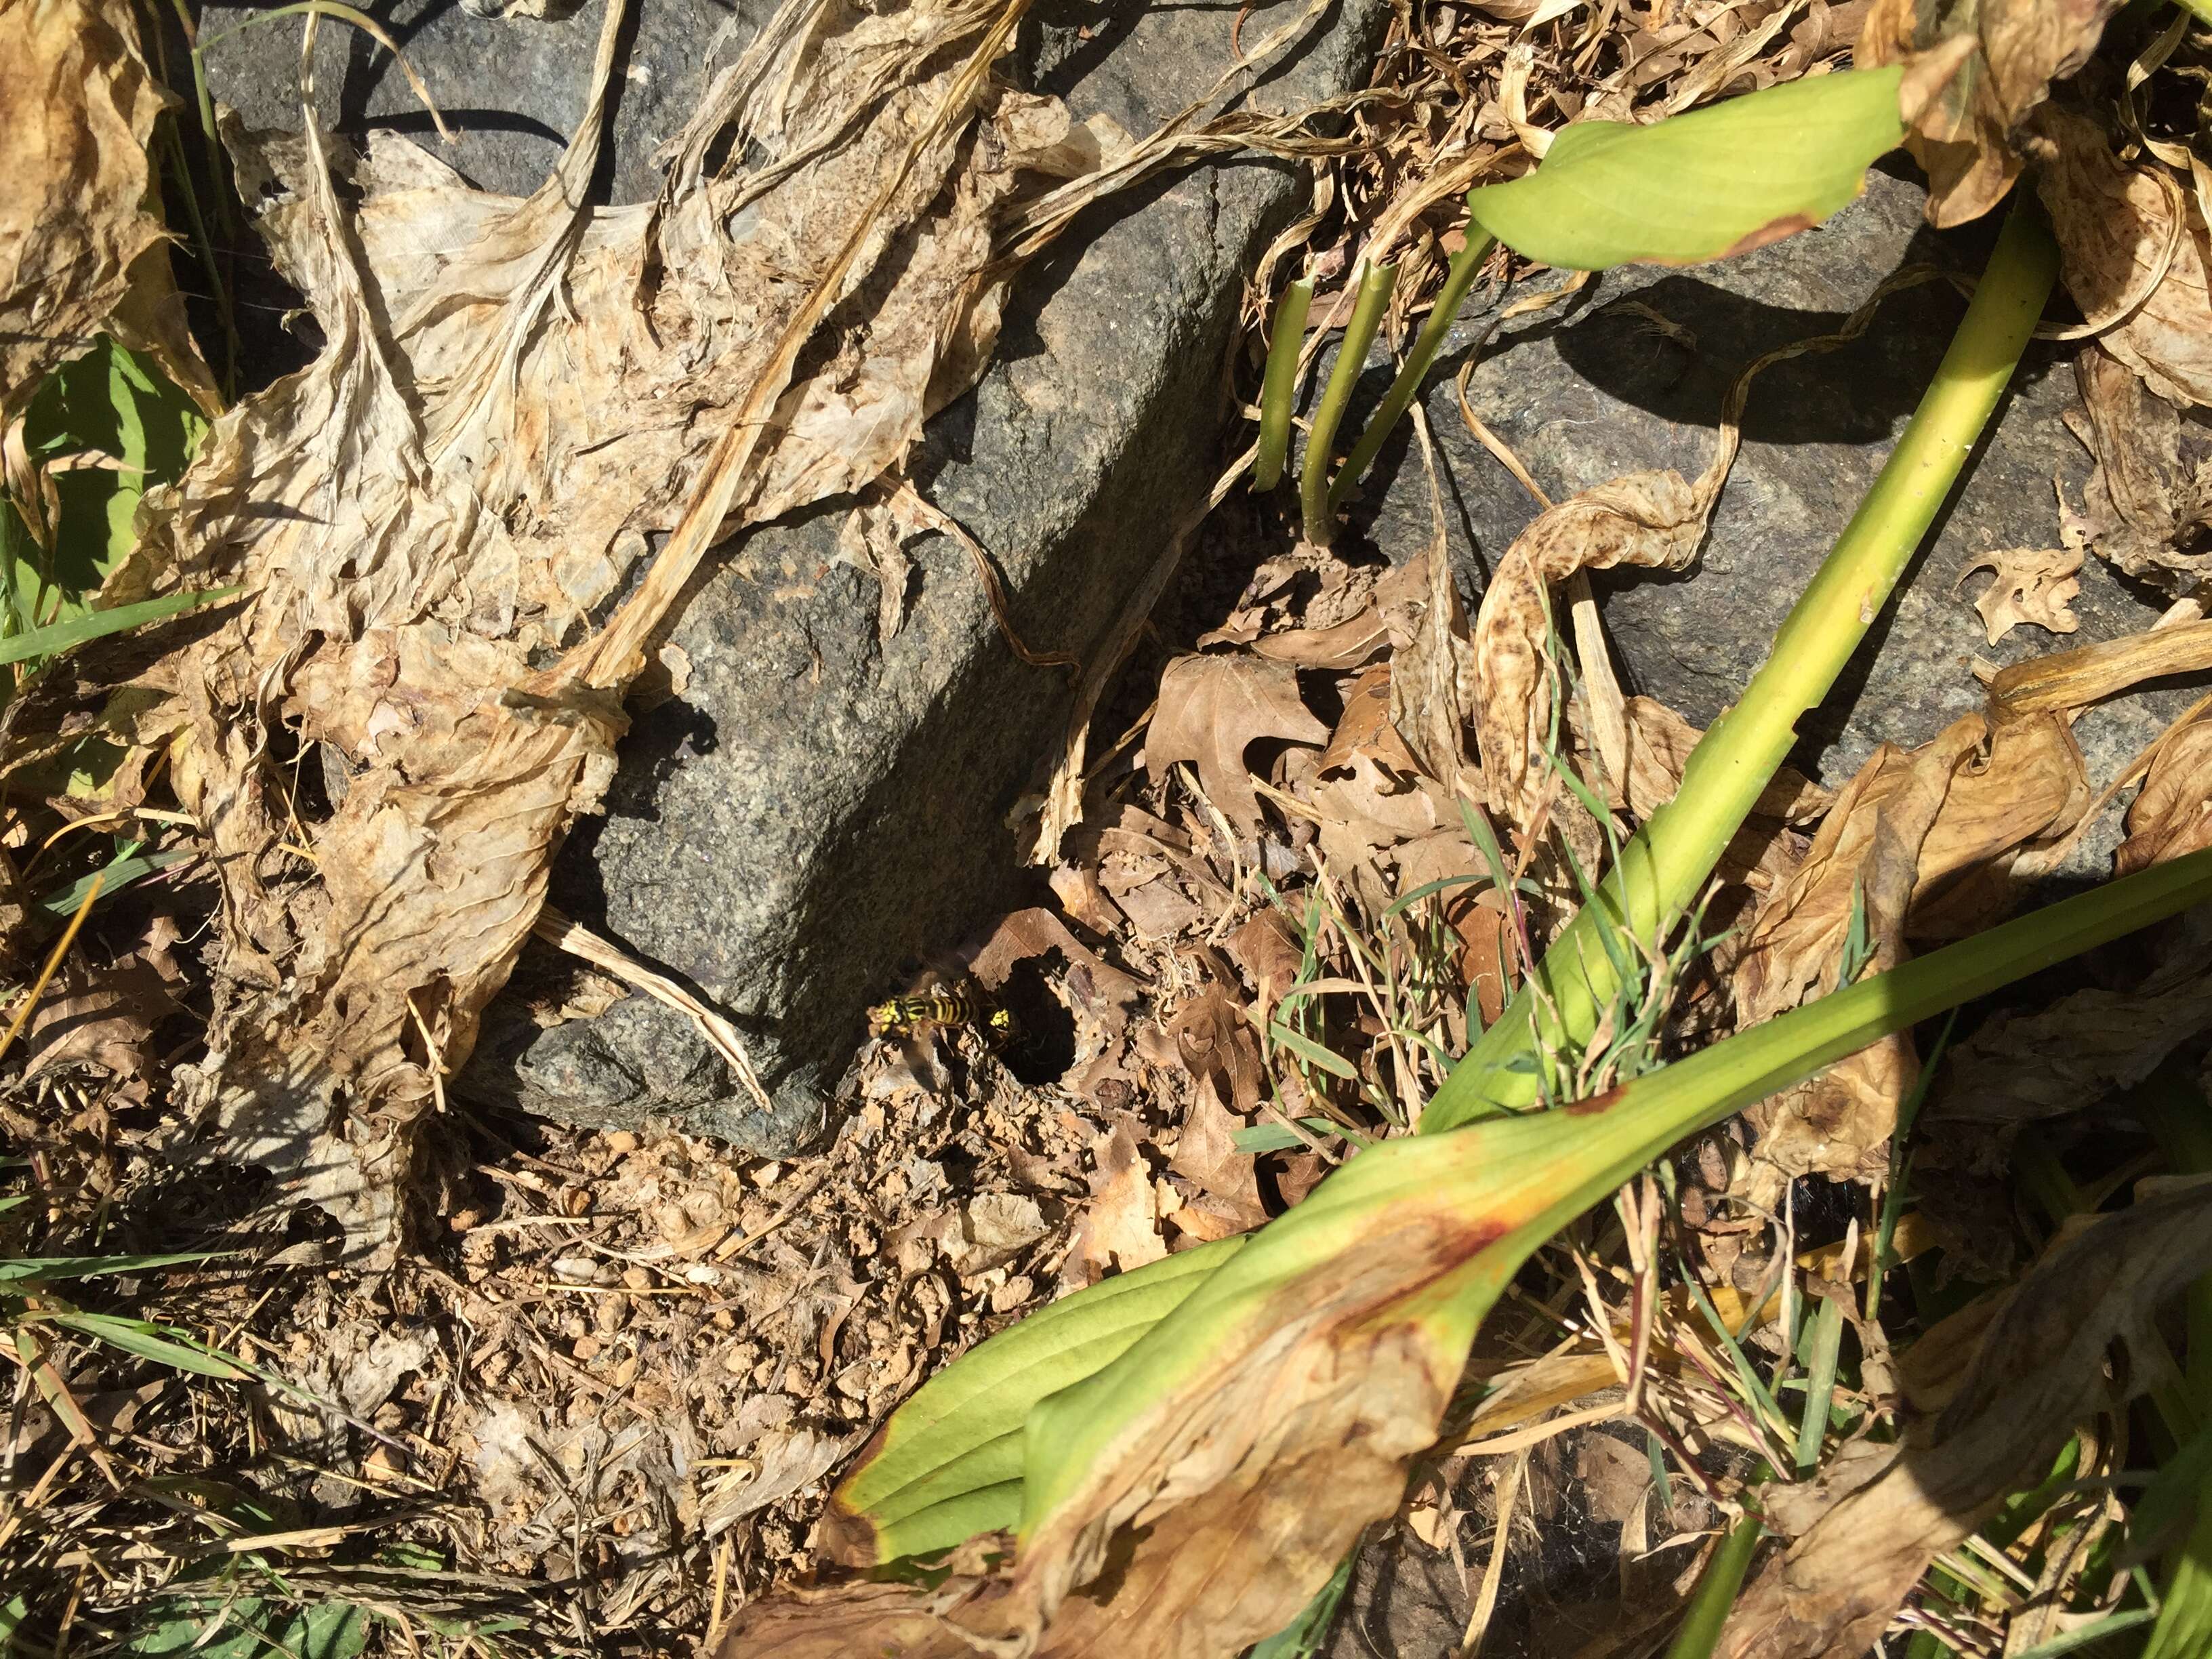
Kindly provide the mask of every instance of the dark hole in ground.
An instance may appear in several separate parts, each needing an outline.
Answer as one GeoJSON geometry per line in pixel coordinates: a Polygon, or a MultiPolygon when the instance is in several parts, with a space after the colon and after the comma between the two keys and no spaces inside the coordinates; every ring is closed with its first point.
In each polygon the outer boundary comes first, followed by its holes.
{"type": "Polygon", "coordinates": [[[1034,1085],[1059,1080],[1075,1065],[1075,1027],[1072,1013],[1053,992],[1054,980],[1067,966],[1057,951],[1014,964],[1006,982],[996,991],[996,1000],[1012,1017],[1013,1031],[1000,1058],[1022,1084],[1034,1085]]]}

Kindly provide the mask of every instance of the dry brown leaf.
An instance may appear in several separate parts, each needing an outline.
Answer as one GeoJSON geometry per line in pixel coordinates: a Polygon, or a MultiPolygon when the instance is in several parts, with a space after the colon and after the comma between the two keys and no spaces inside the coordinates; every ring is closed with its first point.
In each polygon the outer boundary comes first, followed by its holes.
{"type": "Polygon", "coordinates": [[[1553,690],[1546,648],[1553,630],[1549,592],[1577,571],[1626,565],[1672,570],[1687,567],[1702,540],[1709,504],[1677,471],[1656,471],[1632,474],[1596,487],[1545,510],[1514,540],[1484,594],[1473,640],[1480,697],[1475,717],[1481,765],[1490,807],[1525,838],[1551,782],[1543,752],[1553,716],[1553,690]]]}
{"type": "Polygon", "coordinates": [[[1170,1218],[1181,1231],[1202,1243],[1249,1231],[1268,1219],[1258,1190],[1255,1155],[1237,1150],[1233,1136],[1241,1124],[1212,1086],[1200,1090],[1181,1129],[1169,1170],[1196,1188],[1170,1218]]]}
{"type": "Polygon", "coordinates": [[[107,967],[90,969],[73,963],[65,980],[40,1003],[27,1033],[31,1052],[25,1067],[26,1078],[50,1070],[82,1064],[97,1066],[116,1079],[143,1079],[149,1075],[155,1056],[149,1049],[155,1026],[179,1008],[161,974],[149,962],[133,957],[107,967]]]}
{"type": "Polygon", "coordinates": [[[2122,993],[2093,986],[2074,990],[2042,1010],[2023,1015],[2002,1011],[1953,1049],[1942,1091],[1927,1112],[1929,1124],[1981,1124],[2003,1128],[2082,1111],[2145,1079],[2172,1051],[2212,1026],[2212,965],[2202,945],[2179,951],[2141,983],[2122,993]]]}
{"type": "Polygon", "coordinates": [[[1996,645],[2015,626],[2030,623],[2057,635],[2077,632],[2081,623],[2069,606],[2081,591],[2077,575],[2085,555],[2079,546],[2045,550],[2009,549],[1986,553],[1969,563],[1960,574],[1960,586],[1976,571],[1989,568],[1996,577],[1974,603],[1984,621],[1988,643],[1996,645]]]}
{"type": "Polygon", "coordinates": [[[2115,873],[2127,874],[2212,845],[2212,722],[2200,720],[2175,732],[2160,746],[2126,818],[2128,836],[2115,854],[2115,873]]]}
{"type": "Polygon", "coordinates": [[[2062,501],[2062,526],[2085,538],[2099,555],[2124,572],[2182,595],[2212,575],[2212,553],[2203,550],[2205,534],[2212,529],[2212,453],[2189,437],[2175,406],[2154,394],[2126,366],[2093,343],[2076,355],[2075,375],[2083,404],[2063,417],[2095,462],[2081,514],[2062,501]]]}
{"type": "Polygon", "coordinates": [[[1908,92],[1906,145],[1929,176],[1929,221],[1938,227],[1953,226],[1985,213],[2002,198],[2023,166],[2014,140],[2027,119],[2047,99],[2051,82],[2071,74],[2086,62],[2120,0],[1875,0],[1859,36],[1856,60],[1863,66],[1898,63],[1923,53],[1939,61],[1932,94],[1923,102],[1908,92]],[[1954,71],[1943,75],[1955,54],[1960,58],[1954,71]]]}
{"type": "Polygon", "coordinates": [[[50,372],[88,350],[101,331],[149,354],[211,415],[220,404],[212,380],[191,340],[170,270],[167,233],[147,207],[152,184],[146,146],[168,100],[140,53],[135,11],[125,0],[27,0],[0,12],[0,432],[12,425],[50,372]]]}
{"type": "Polygon", "coordinates": [[[762,62],[805,36],[802,73],[720,82],[680,141],[668,191],[653,205],[591,213],[578,205],[599,149],[622,6],[608,9],[587,112],[554,176],[527,202],[483,195],[404,141],[379,134],[352,174],[359,208],[342,204],[321,135],[238,150],[241,178],[278,264],[307,297],[330,343],[316,362],[225,415],[179,485],[152,504],[146,535],[189,580],[242,581],[252,598],[170,667],[188,744],[175,767],[179,792],[221,854],[229,925],[207,1066],[199,1077],[234,1157],[354,1173],[348,1225],[356,1247],[389,1253],[393,1215],[380,1191],[404,1167],[410,1121],[473,1044],[477,1018],[537,920],[551,852],[576,814],[594,809],[654,625],[726,526],[856,489],[898,460],[927,414],[963,388],[996,325],[993,223],[1020,194],[1057,105],[984,86],[1012,26],[1004,5],[966,0],[832,17],[820,0],[793,0],[761,36],[762,62]],[[352,781],[327,820],[302,822],[263,759],[274,726],[327,746],[352,781]],[[605,629],[540,668],[541,653],[565,644],[661,531],[669,541],[605,629]],[[769,163],[724,175],[698,167],[704,147],[727,131],[769,163]],[[798,356],[829,317],[835,346],[800,379],[798,356]],[[304,839],[312,869],[276,848],[304,839]]]}
{"type": "MultiPolygon", "coordinates": [[[[2107,1351],[2120,1342],[2138,1361],[2123,1373],[2136,1389],[2158,1376],[2152,1320],[2158,1308],[2212,1265],[2212,1176],[2141,1183],[2131,1207],[2070,1228],[1996,1308],[1970,1308],[1954,1317],[1980,1328],[1972,1362],[1954,1385],[1945,1382],[1941,1412],[1917,1424],[1887,1468],[1838,1498],[1762,1567],[1736,1601],[1715,1652],[1729,1659],[1815,1659],[1868,1650],[1935,1557],[1971,1534],[2010,1492],[2038,1477],[2075,1424],[2108,1403],[2107,1351]]],[[[1916,1369],[1909,1355],[1905,1379],[1912,1391],[1916,1369]]],[[[1927,1392],[1914,1390],[1917,1406],[1936,1403],[1927,1392]]]]}
{"type": "Polygon", "coordinates": [[[1137,1119],[1125,1113],[1098,1146],[1097,1166],[1091,1176],[1092,1194],[1072,1243],[1061,1275],[1071,1286],[1092,1284],[1114,1271],[1127,1271],[1164,1258],[1169,1252],[1159,1230],[1158,1196],[1137,1139],[1137,1119]]]}
{"type": "MultiPolygon", "coordinates": [[[[1754,1024],[1836,988],[1855,909],[1860,912],[1871,951],[1866,971],[1885,970],[1901,963],[1914,905],[1962,872],[2003,857],[2032,838],[2070,826],[2089,799],[2080,755],[2063,721],[2056,717],[2008,722],[1991,729],[1980,715],[1966,715],[1911,756],[1883,744],[1838,796],[1798,869],[1759,908],[1733,975],[1740,1024],[1754,1024]]],[[[1909,1038],[1886,1039],[1754,1109],[1762,1200],[1777,1181],[1814,1171],[1850,1177],[1880,1174],[1897,1106],[1918,1072],[1909,1038]]]]}
{"type": "Polygon", "coordinates": [[[1247,770],[1246,750],[1262,739],[1317,745],[1328,742],[1330,732],[1300,701],[1296,671],[1290,665],[1238,655],[1195,654],[1176,658],[1163,672],[1157,708],[1145,741],[1146,765],[1153,780],[1163,779],[1176,763],[1194,763],[1204,793],[1241,834],[1255,834],[1262,824],[1258,797],[1247,770]]]}
{"type": "Polygon", "coordinates": [[[2054,105],[2039,113],[2036,130],[2047,143],[2036,183],[2059,242],[2063,280],[2103,349],[2144,378],[2154,392],[2177,404],[2212,404],[2212,296],[2206,279],[2212,252],[2204,221],[2189,191],[2156,164],[2130,165],[2120,161],[2095,123],[2054,105]]]}
{"type": "Polygon", "coordinates": [[[1211,984],[1181,1005],[1168,1021],[1168,1030],[1187,1073],[1211,1088],[1220,1101],[1246,1118],[1257,1109],[1267,1077],[1255,1030],[1235,1002],[1218,985],[1211,984]]]}

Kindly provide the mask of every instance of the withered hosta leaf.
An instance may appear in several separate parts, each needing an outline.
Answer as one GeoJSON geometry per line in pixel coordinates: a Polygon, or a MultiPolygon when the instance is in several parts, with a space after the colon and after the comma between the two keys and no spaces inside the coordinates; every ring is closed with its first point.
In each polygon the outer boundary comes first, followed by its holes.
{"type": "Polygon", "coordinates": [[[1952,1051],[1942,1088],[1927,1113],[1929,1125],[1981,1124],[2008,1131],[2021,1123],[2068,1115],[2097,1105],[2146,1079],[2172,1051],[2212,1027],[2212,949],[2184,938],[2143,981],[2124,992],[2091,986],[2072,991],[2045,1008],[2024,1015],[2001,1011],[1952,1051]]]}
{"type": "MultiPolygon", "coordinates": [[[[2068,1432],[2108,1402],[2107,1352],[2118,1342],[2134,1351],[2135,1362],[2119,1373],[2138,1389],[2157,1376],[2151,1320],[2160,1306],[2212,1266],[2212,1176],[2142,1183],[2130,1208],[2078,1224],[2055,1243],[1996,1310],[1971,1306],[1953,1319],[1983,1328],[1963,1377],[1917,1380],[1912,1352],[1905,1356],[1905,1381],[1917,1404],[1942,1408],[1917,1424],[1881,1474],[1841,1495],[1762,1567],[1738,1600],[1714,1651],[1728,1659],[1820,1659],[1868,1651],[1934,1557],[1965,1540],[2010,1492],[2040,1478],[2068,1432]]],[[[1956,1348],[1939,1326],[1921,1344],[1940,1352],[1956,1348]]]]}
{"type": "Polygon", "coordinates": [[[157,117],[169,101],[142,57],[134,9],[126,0],[25,0],[0,9],[0,431],[19,416],[49,372],[89,349],[102,331],[155,356],[167,374],[212,414],[217,402],[211,380],[185,329],[182,304],[173,288],[163,225],[146,207],[151,176],[146,149],[157,117]]]}
{"type": "MultiPolygon", "coordinates": [[[[1929,897],[1948,878],[1999,859],[2045,831],[2069,827],[2089,798],[2080,755],[2063,721],[2054,715],[1990,726],[1979,714],[1963,717],[1925,747],[1909,755],[1884,744],[1838,796],[1798,869],[1759,909],[1734,974],[1739,1021],[1749,1026],[1836,988],[1855,909],[1862,915],[1873,969],[1888,969],[1904,959],[1915,901],[1929,897]]],[[[1816,1171],[1848,1177],[1879,1172],[1899,1103],[1918,1072],[1909,1038],[1899,1035],[1875,1044],[1754,1110],[1760,1165],[1772,1181],[1816,1171]]]]}
{"type": "Polygon", "coordinates": [[[1988,211],[2004,196],[2023,165],[2014,142],[2021,126],[2049,94],[2051,82],[2078,70],[2095,47],[2106,19],[2119,9],[2119,0],[1874,0],[1859,37],[1856,60],[1863,66],[1899,62],[1920,53],[1964,52],[1960,66],[1917,111],[1909,107],[1907,146],[1929,175],[1929,220],[1937,226],[1956,225],[1988,211]]]}
{"type": "Polygon", "coordinates": [[[1553,692],[1546,650],[1553,629],[1549,592],[1577,571],[1627,566],[1675,570],[1686,568],[1698,553],[1711,503],[1676,471],[1666,470],[1634,473],[1593,488],[1545,510],[1516,539],[1500,562],[1481,602],[1473,635],[1479,697],[1476,719],[1480,762],[1491,808],[1525,836],[1547,791],[1551,774],[1543,754],[1553,717],[1553,692]]]}
{"type": "Polygon", "coordinates": [[[1147,770],[1157,780],[1179,762],[1194,763],[1204,793],[1241,833],[1254,833],[1261,824],[1259,799],[1247,770],[1246,750],[1255,743],[1269,739],[1314,745],[1327,744],[1332,734],[1300,701],[1296,671],[1290,664],[1239,655],[1197,654],[1180,657],[1169,664],[1162,677],[1158,707],[1147,732],[1145,751],[1147,770]]]}
{"type": "Polygon", "coordinates": [[[2049,211],[2061,252],[2063,279],[2105,349],[2143,377],[2154,392],[2178,404],[2212,404],[2212,299],[2206,277],[2212,254],[2205,222],[2187,186],[2154,163],[2130,164],[2118,159],[2100,127],[2081,116],[2054,106],[2040,112],[2036,125],[2051,149],[2037,173],[2037,188],[2049,211]]]}
{"type": "Polygon", "coordinates": [[[2212,554],[2202,550],[2206,531],[2212,528],[2212,447],[2183,423],[2174,405],[2154,394],[2125,365],[2093,343],[2076,355],[2075,371],[2082,406],[2065,415],[2068,426],[2089,450],[2095,465],[2079,516],[2062,506],[2062,524],[2086,538],[2099,555],[2127,574],[2179,593],[2212,575],[2212,554]]]}
{"type": "Polygon", "coordinates": [[[178,791],[219,850],[228,924],[204,1087],[234,1153],[326,1173],[356,1249],[390,1250],[390,1188],[438,1072],[456,1067],[540,909],[550,854],[574,817],[596,806],[650,630],[723,528],[860,486],[897,460],[925,418],[977,372],[1006,272],[991,263],[997,216],[1060,157],[1070,124],[1054,104],[988,85],[983,71],[1010,40],[1012,14],[998,3],[921,3],[874,15],[790,0],[756,50],[793,52],[794,74],[725,78],[677,143],[669,188],[654,204],[594,212],[578,205],[600,145],[621,5],[610,6],[599,43],[595,95],[557,172],[526,202],[483,194],[406,142],[380,134],[351,173],[359,207],[342,201],[322,136],[238,147],[240,174],[277,264],[307,297],[329,343],[316,362],[225,415],[196,463],[150,513],[147,534],[194,585],[242,582],[250,599],[166,670],[182,730],[178,791]],[[350,781],[327,818],[301,814],[264,756],[278,726],[350,781]],[[574,639],[660,532],[667,547],[599,635],[574,639]],[[696,160],[720,138],[759,166],[710,173],[696,160]],[[794,366],[826,320],[835,342],[804,378],[794,366]]]}
{"type": "Polygon", "coordinates": [[[2128,835],[2115,855],[2116,873],[2125,874],[2212,844],[2212,723],[2201,719],[2170,734],[2159,749],[2126,819],[2128,835]]]}

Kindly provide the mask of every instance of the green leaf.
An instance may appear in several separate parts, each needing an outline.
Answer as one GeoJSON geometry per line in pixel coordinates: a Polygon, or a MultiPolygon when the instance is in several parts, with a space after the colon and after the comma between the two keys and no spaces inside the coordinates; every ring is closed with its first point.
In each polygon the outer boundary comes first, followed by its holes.
{"type": "Polygon", "coordinates": [[[233,586],[222,589],[176,593],[100,611],[91,611],[0,640],[0,665],[51,656],[88,641],[124,631],[237,595],[242,589],[233,586]]]}
{"type": "Polygon", "coordinates": [[[180,848],[149,853],[130,852],[114,860],[100,872],[90,873],[39,899],[40,907],[49,914],[65,919],[76,914],[96,876],[101,879],[100,898],[103,902],[122,889],[147,876],[190,860],[199,855],[190,848],[180,848]]]}
{"type": "Polygon", "coordinates": [[[331,1601],[299,1608],[263,1598],[244,1596],[216,1603],[179,1598],[155,1603],[151,1621],[124,1645],[123,1652],[143,1658],[191,1653],[203,1659],[354,1659],[366,1649],[368,1622],[363,1608],[350,1603],[331,1601]]]}
{"type": "Polygon", "coordinates": [[[1346,1079],[1356,1079],[1358,1073],[1352,1063],[1312,1039],[1291,1029],[1279,1020],[1272,1020],[1268,1028],[1273,1040],[1290,1048],[1310,1064],[1332,1074],[1346,1079]]]}
{"type": "Polygon", "coordinates": [[[1894,67],[1806,77],[1644,126],[1608,122],[1577,122],[1559,132],[1538,169],[1519,179],[1474,190],[1468,199],[1477,224],[1528,258],[1559,267],[1599,270],[1633,261],[1684,266],[1742,252],[1819,223],[1859,196],[1867,167],[1903,139],[1899,97],[1903,70],[1894,67]]]}
{"type": "Polygon", "coordinates": [[[108,1315],[70,1310],[41,1312],[40,1316],[50,1323],[90,1336],[117,1350],[191,1373],[233,1379],[252,1376],[256,1374],[241,1362],[177,1328],[108,1315]]]}
{"type": "Polygon", "coordinates": [[[823,1531],[831,1552],[848,1565],[872,1565],[944,1550],[979,1534],[1012,1525],[1020,1515],[1023,1423],[1036,1402],[1109,1364],[1244,1243],[1239,1236],[1197,1248],[1110,1279],[1053,1304],[978,1347],[934,1377],[896,1411],[833,1495],[823,1531]]]}
{"type": "MultiPolygon", "coordinates": [[[[1271,1121],[1237,1128],[1231,1137],[1236,1151],[1241,1153],[1258,1154],[1307,1146],[1307,1143],[1285,1125],[1271,1121]]],[[[1327,1119],[1316,1116],[1300,1119],[1297,1122],[1316,1138],[1340,1134],[1340,1127],[1327,1119]]]]}

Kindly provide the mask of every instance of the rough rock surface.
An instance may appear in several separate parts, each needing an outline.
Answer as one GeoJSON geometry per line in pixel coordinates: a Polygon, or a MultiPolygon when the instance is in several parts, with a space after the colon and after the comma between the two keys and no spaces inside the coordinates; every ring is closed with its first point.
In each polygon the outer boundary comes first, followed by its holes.
{"type": "MultiPolygon", "coordinates": [[[[1819,228],[1723,264],[1673,272],[1635,267],[1601,275],[1573,301],[1504,323],[1469,377],[1469,404],[1554,500],[1642,467],[1673,466],[1693,479],[1711,459],[1725,393],[1744,366],[1771,349],[1836,330],[1891,274],[1916,263],[1977,270],[1990,230],[1938,237],[1921,224],[1922,189],[1908,179],[1875,171],[1863,198],[1819,228]]],[[[1745,439],[1698,564],[1680,576],[1609,572],[1592,578],[1626,688],[1664,700],[1703,726],[1731,703],[1765,656],[1769,640],[1877,474],[1948,342],[1965,303],[1950,284],[1937,282],[1891,296],[1865,334],[1847,347],[1774,365],[1756,382],[1744,421],[1745,439]]],[[[2007,662],[2148,627],[2158,607],[2092,556],[2081,570],[2078,634],[2058,637],[2025,624],[1990,647],[1972,604],[1990,576],[1959,577],[1973,558],[1991,550],[2059,546],[2055,477],[2078,505],[2088,459],[2060,417],[2076,400],[2069,348],[2032,345],[1966,480],[1830,701],[1802,725],[1799,763],[1838,783],[1882,740],[1917,745],[1984,701],[1972,661],[2007,662]]],[[[1424,402],[1435,440],[1452,559],[1472,592],[1538,509],[1528,493],[1467,429],[1452,383],[1486,319],[1471,305],[1446,344],[1424,402]]],[[[1420,550],[1432,534],[1427,480],[1408,436],[1387,447],[1352,515],[1347,553],[1362,539],[1395,560],[1420,550]]],[[[2102,786],[2160,727],[2166,700],[2151,697],[2094,709],[2077,726],[2093,785],[2102,786]]],[[[1361,390],[1378,397],[1388,375],[1379,351],[1361,390]]],[[[2110,826],[2080,854],[2102,860],[2114,844],[2110,826]]]]}
{"type": "MultiPolygon", "coordinates": [[[[913,541],[903,626],[880,641],[877,578],[837,554],[850,503],[833,502],[798,521],[753,531],[726,547],[684,605],[672,640],[690,665],[687,687],[635,720],[605,814],[574,835],[555,873],[555,901],[649,962],[687,979],[733,1016],[776,1103],[772,1114],[754,1110],[686,1021],[641,998],[543,1029],[514,1008],[488,1026],[461,1090],[572,1121],[628,1123],[656,1115],[771,1153],[795,1150],[815,1133],[872,999],[901,989],[901,966],[957,947],[1019,868],[1008,815],[1066,726],[1072,675],[1018,661],[994,622],[969,553],[942,536],[913,541]]],[[[1244,276],[1307,188],[1292,167],[1250,158],[1200,167],[1104,203],[1022,276],[985,383],[933,423],[908,470],[924,494],[987,548],[1006,577],[1012,627],[1035,651],[1091,654],[1218,471],[1230,349],[1244,276]]],[[[552,24],[405,8],[404,43],[465,139],[451,159],[482,185],[526,191],[557,153],[553,135],[580,114],[599,9],[552,24]],[[453,85],[514,118],[459,107],[453,85]]],[[[1022,79],[1140,136],[1204,94],[1231,64],[1234,10],[1070,3],[1033,11],[1019,47],[1022,79]]],[[[649,149],[679,123],[714,58],[744,45],[703,5],[648,3],[615,119],[614,200],[650,193],[649,149]]],[[[1363,81],[1384,8],[1378,0],[1346,0],[1249,95],[1254,108],[1299,108],[1363,81]]],[[[362,48],[327,44],[326,112],[342,126],[416,124],[397,73],[353,74],[362,48]]],[[[216,88],[253,123],[294,125],[295,34],[252,70],[218,57],[216,88]]],[[[1280,0],[1246,22],[1246,48],[1296,11],[1280,0]]]]}

